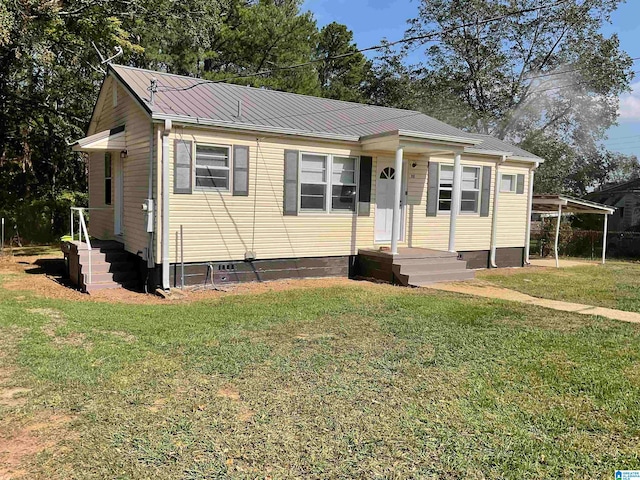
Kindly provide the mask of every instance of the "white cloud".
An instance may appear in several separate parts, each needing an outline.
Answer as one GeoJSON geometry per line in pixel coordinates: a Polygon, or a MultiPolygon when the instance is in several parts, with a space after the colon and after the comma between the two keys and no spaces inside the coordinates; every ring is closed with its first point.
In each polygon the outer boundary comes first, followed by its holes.
{"type": "Polygon", "coordinates": [[[620,98],[619,112],[620,118],[619,116],[620,121],[626,122],[640,121],[640,81],[635,83],[631,84],[631,92],[623,95],[620,98]]]}

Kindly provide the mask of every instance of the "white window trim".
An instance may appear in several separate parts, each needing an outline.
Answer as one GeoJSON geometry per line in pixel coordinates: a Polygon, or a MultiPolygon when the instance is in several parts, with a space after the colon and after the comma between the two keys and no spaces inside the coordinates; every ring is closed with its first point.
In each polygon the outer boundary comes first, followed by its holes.
{"type": "MultiPolygon", "coordinates": [[[[437,191],[438,191],[436,207],[437,205],[437,214],[440,215],[449,216],[451,212],[451,208],[448,210],[440,210],[440,194],[441,190],[447,191],[451,191],[453,196],[453,179],[452,182],[452,187],[447,187],[441,188],[440,184],[442,176],[442,167],[450,167],[455,168],[452,164],[440,163],[438,167],[438,187],[437,191]]],[[[449,202],[452,206],[452,198],[449,202]]],[[[455,174],[455,170],[453,173],[455,174]]]]}
{"type": "MultiPolygon", "coordinates": [[[[360,170],[360,155],[331,154],[308,151],[300,151],[298,161],[298,194],[297,202],[299,215],[308,215],[329,214],[337,216],[356,216],[358,213],[358,199],[360,184],[359,172],[360,170]],[[325,157],[326,161],[326,179],[324,183],[325,187],[325,209],[321,210],[305,209],[301,209],[301,200],[302,196],[301,192],[302,176],[302,155],[312,155],[325,157]],[[350,211],[344,210],[332,210],[332,203],[333,171],[333,161],[334,157],[355,159],[355,186],[356,186],[354,210],[350,211]]],[[[344,185],[340,183],[335,185],[344,185]]]]}
{"type": "Polygon", "coordinates": [[[233,180],[232,175],[233,175],[232,162],[232,153],[233,149],[231,145],[207,143],[205,142],[198,142],[194,141],[192,148],[192,156],[193,160],[192,165],[192,179],[193,191],[197,191],[208,192],[212,191],[221,192],[230,192],[233,180]],[[229,174],[227,188],[198,186],[196,181],[197,175],[196,176],[197,166],[197,145],[208,147],[226,148],[228,151],[228,167],[215,167],[219,170],[228,170],[229,174]]]}
{"type": "Polygon", "coordinates": [[[480,211],[481,196],[482,190],[482,175],[483,171],[482,167],[475,165],[462,165],[462,176],[465,168],[474,168],[478,173],[478,189],[466,189],[466,190],[462,188],[462,178],[461,178],[460,209],[459,214],[469,216],[478,216],[480,211]],[[465,191],[477,192],[477,198],[475,207],[475,211],[462,211],[462,192],[465,191]]]}
{"type": "MultiPolygon", "coordinates": [[[[460,208],[459,215],[470,216],[479,216],[481,199],[483,170],[481,166],[475,165],[462,165],[461,174],[463,174],[464,168],[475,168],[478,172],[478,190],[462,190],[462,180],[461,178],[460,203],[460,208]],[[466,211],[462,211],[462,191],[478,191],[478,199],[476,203],[476,208],[474,212],[466,211]]],[[[438,169],[438,185],[437,208],[437,215],[450,216],[452,210],[440,210],[440,194],[441,190],[450,191],[452,192],[452,199],[450,203],[452,206],[453,194],[453,185],[450,189],[449,187],[440,188],[441,171],[443,166],[448,167],[453,167],[454,164],[440,163],[438,169]]]]}
{"type": "Polygon", "coordinates": [[[517,176],[516,174],[506,173],[501,173],[500,178],[500,193],[515,193],[517,189],[517,176]],[[503,185],[502,181],[503,177],[511,177],[512,179],[511,186],[512,184],[512,189],[508,190],[503,189],[503,185]]]}

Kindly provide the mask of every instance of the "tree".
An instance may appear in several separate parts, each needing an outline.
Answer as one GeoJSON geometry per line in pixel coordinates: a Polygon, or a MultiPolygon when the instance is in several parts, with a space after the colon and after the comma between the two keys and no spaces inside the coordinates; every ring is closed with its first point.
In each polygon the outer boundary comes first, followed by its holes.
{"type": "MultiPolygon", "coordinates": [[[[419,76],[421,109],[436,117],[465,129],[489,134],[528,146],[552,163],[557,161],[572,172],[557,188],[580,193],[604,173],[599,168],[606,165],[605,151],[598,146],[606,131],[616,121],[619,94],[627,90],[632,77],[630,57],[620,49],[617,35],[605,38],[599,30],[621,0],[568,0],[539,9],[540,2],[532,0],[422,0],[417,18],[413,20],[407,33],[409,37],[437,32],[437,41],[426,40],[416,41],[413,46],[424,48],[425,57],[419,76]],[[549,153],[535,145],[552,147],[549,153]],[[483,21],[503,15],[499,21],[483,21]]],[[[542,172],[555,170],[555,166],[547,165],[542,172]]]]}
{"type": "Polygon", "coordinates": [[[358,52],[358,48],[353,41],[353,33],[344,25],[334,22],[325,26],[321,29],[315,55],[318,60],[326,59],[318,66],[318,72],[321,96],[329,98],[359,102],[364,100],[366,85],[371,65],[364,55],[358,52]]]}
{"type": "Polygon", "coordinates": [[[103,76],[97,67],[97,56],[91,44],[91,40],[111,51],[116,44],[128,50],[134,49],[113,10],[128,5],[117,2],[84,1],[52,2],[45,0],[17,0],[12,2],[4,2],[0,8],[0,109],[2,116],[0,123],[0,203],[5,217],[27,221],[19,214],[35,202],[45,202],[51,212],[49,230],[50,236],[60,232],[61,226],[56,224],[56,206],[62,199],[70,197],[64,192],[84,189],[86,184],[84,164],[80,155],[71,152],[69,142],[84,134],[92,109],[95,96],[103,76]]]}

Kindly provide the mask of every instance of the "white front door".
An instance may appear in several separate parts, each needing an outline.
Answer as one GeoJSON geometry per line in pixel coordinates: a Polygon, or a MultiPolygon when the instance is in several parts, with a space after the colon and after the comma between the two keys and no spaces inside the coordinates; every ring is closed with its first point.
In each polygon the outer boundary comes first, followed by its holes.
{"type": "MultiPolygon", "coordinates": [[[[395,169],[392,162],[378,162],[376,186],[375,230],[375,242],[380,243],[386,243],[391,242],[393,214],[393,206],[395,194],[395,169]]],[[[404,206],[401,210],[401,231],[400,240],[402,240],[404,235],[404,206]]]]}
{"type": "Polygon", "coordinates": [[[124,201],[124,176],[123,161],[118,154],[114,153],[112,157],[113,159],[114,189],[114,234],[118,236],[123,234],[123,223],[124,201]]]}

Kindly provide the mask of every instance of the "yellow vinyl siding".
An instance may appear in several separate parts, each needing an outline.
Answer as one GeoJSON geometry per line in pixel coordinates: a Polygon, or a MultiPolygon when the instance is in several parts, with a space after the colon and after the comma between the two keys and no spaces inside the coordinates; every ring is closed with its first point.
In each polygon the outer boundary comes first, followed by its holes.
{"type": "MultiPolygon", "coordinates": [[[[376,188],[379,162],[393,161],[392,153],[373,154],[345,144],[278,138],[265,136],[258,140],[254,136],[228,133],[200,128],[174,127],[169,138],[170,178],[170,262],[179,262],[179,229],[183,225],[185,262],[199,262],[243,259],[247,251],[255,251],[258,259],[350,255],[356,254],[358,249],[377,246],[374,239],[376,188]],[[349,213],[301,213],[297,216],[283,216],[283,202],[284,152],[288,149],[326,154],[373,157],[371,188],[371,214],[366,218],[349,213]],[[173,194],[174,155],[173,150],[176,138],[191,141],[195,155],[195,143],[249,146],[250,152],[249,196],[233,196],[231,191],[197,190],[194,186],[193,194],[173,194]]],[[[426,208],[428,160],[426,156],[407,156],[405,165],[407,186],[405,232],[403,245],[447,250],[450,215],[442,213],[435,217],[426,217],[426,208]]],[[[459,214],[457,226],[456,249],[460,251],[489,250],[490,245],[493,199],[497,157],[463,155],[462,165],[492,167],[489,216],[483,218],[478,214],[459,214]]],[[[526,195],[502,195],[500,209],[499,231],[521,230],[521,235],[508,235],[509,243],[502,236],[500,246],[524,246],[524,232],[526,212],[526,195]]],[[[508,164],[502,167],[504,172],[513,169],[518,173],[528,173],[528,167],[508,164]]],[[[443,164],[453,164],[453,155],[430,158],[443,164]]],[[[162,138],[158,130],[158,144],[162,138]]],[[[158,177],[161,170],[158,162],[158,177]]]]}
{"type": "Polygon", "coordinates": [[[361,152],[342,145],[314,145],[309,143],[267,138],[257,141],[249,136],[221,134],[201,130],[177,128],[173,130],[170,141],[170,258],[173,263],[178,260],[177,240],[179,229],[183,225],[185,262],[243,259],[246,251],[256,251],[258,259],[348,255],[357,253],[357,247],[373,245],[374,216],[360,217],[350,213],[301,213],[297,216],[284,216],[283,209],[284,150],[288,149],[329,154],[359,156],[361,152]],[[233,196],[231,191],[197,190],[194,186],[193,194],[173,194],[173,156],[174,140],[178,138],[203,143],[221,145],[247,145],[250,150],[249,196],[233,196]]]}
{"type": "MultiPolygon", "coordinates": [[[[133,253],[144,250],[148,242],[141,205],[148,195],[148,174],[151,125],[150,118],[122,86],[112,77],[108,77],[103,87],[106,91],[97,107],[97,114],[93,133],[103,131],[124,124],[127,149],[127,155],[124,159],[123,174],[123,213],[122,226],[125,249],[133,253]],[[117,88],[117,107],[113,105],[113,88],[117,88]]],[[[89,157],[89,185],[90,207],[104,207],[104,153],[92,153],[89,157]]],[[[90,234],[101,239],[114,238],[114,209],[91,211],[90,234]]],[[[112,176],[112,208],[115,206],[115,170],[112,176]]],[[[112,154],[115,165],[120,152],[115,150],[112,154]]]]}
{"type": "MultiPolygon", "coordinates": [[[[450,213],[440,213],[436,216],[426,217],[426,204],[428,173],[428,165],[426,161],[421,161],[411,172],[415,172],[416,177],[410,189],[420,194],[420,204],[415,206],[413,210],[413,239],[412,246],[444,250],[448,248],[450,213]]],[[[492,166],[491,193],[489,217],[481,217],[479,213],[474,214],[460,213],[457,219],[456,243],[455,247],[457,251],[488,250],[490,246],[493,193],[493,187],[495,180],[495,168],[496,162],[483,157],[475,157],[463,155],[461,161],[463,166],[476,166],[481,168],[485,166],[492,166]]],[[[447,156],[432,156],[430,161],[442,164],[453,165],[453,155],[447,156]]]]}
{"type": "Polygon", "coordinates": [[[514,175],[523,174],[525,179],[524,186],[524,194],[501,192],[500,194],[499,209],[497,227],[496,242],[497,248],[506,247],[522,247],[525,243],[527,216],[528,195],[529,181],[529,168],[518,164],[506,162],[500,169],[500,174],[512,174],[514,175]]]}

